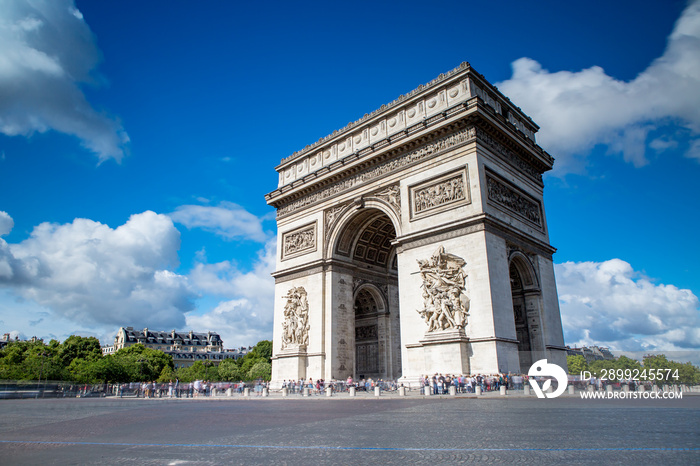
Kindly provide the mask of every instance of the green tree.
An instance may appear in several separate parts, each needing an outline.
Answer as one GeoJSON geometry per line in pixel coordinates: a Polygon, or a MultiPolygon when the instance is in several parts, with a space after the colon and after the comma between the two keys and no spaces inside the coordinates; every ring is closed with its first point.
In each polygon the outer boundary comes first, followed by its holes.
{"type": "Polygon", "coordinates": [[[615,361],[611,360],[595,360],[589,364],[589,371],[596,377],[600,377],[605,374],[602,370],[609,371],[617,368],[615,361]]]}
{"type": "Polygon", "coordinates": [[[580,355],[574,355],[576,356],[569,355],[567,358],[568,373],[572,375],[578,375],[584,371],[588,371],[589,369],[588,365],[584,356],[580,355]]]}
{"type": "Polygon", "coordinates": [[[239,381],[243,379],[243,375],[237,363],[234,359],[225,359],[219,364],[218,369],[218,373],[220,380],[228,381],[233,382],[239,381]]]}
{"type": "Polygon", "coordinates": [[[180,368],[176,371],[176,375],[181,381],[187,383],[197,380],[218,381],[219,379],[218,369],[209,361],[204,362],[200,361],[196,361],[193,365],[185,368],[180,368]]]}
{"type": "Polygon", "coordinates": [[[629,369],[633,371],[638,369],[641,373],[642,366],[639,362],[633,359],[629,358],[625,356],[621,356],[616,359],[616,368],[625,370],[629,369]]]}
{"type": "Polygon", "coordinates": [[[58,348],[58,356],[61,360],[61,364],[65,367],[69,366],[74,359],[83,359],[87,361],[94,361],[103,358],[99,340],[94,337],[83,337],[72,335],[67,338],[58,348]]]}
{"type": "Polygon", "coordinates": [[[126,348],[122,348],[113,355],[116,360],[127,367],[129,372],[131,381],[150,381],[157,380],[161,373],[164,367],[174,368],[172,357],[159,350],[148,348],[141,344],[136,344],[126,348]]]}
{"type": "Polygon", "coordinates": [[[256,354],[255,355],[259,358],[265,359],[268,363],[271,363],[272,351],[272,341],[268,340],[263,340],[258,342],[251,352],[256,354]]]}
{"type": "Polygon", "coordinates": [[[162,370],[160,375],[157,381],[160,382],[167,382],[174,381],[176,378],[175,372],[172,367],[166,366],[162,369],[162,370]]]}
{"type": "Polygon", "coordinates": [[[253,365],[248,374],[247,377],[248,380],[252,380],[261,379],[269,381],[271,377],[271,364],[264,360],[260,360],[253,365]]]}

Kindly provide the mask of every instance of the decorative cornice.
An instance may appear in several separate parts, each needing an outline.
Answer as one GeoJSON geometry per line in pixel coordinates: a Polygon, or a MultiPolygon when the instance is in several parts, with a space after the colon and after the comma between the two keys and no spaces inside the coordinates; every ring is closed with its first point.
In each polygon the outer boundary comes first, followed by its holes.
{"type": "Polygon", "coordinates": [[[277,217],[280,218],[292,213],[301,208],[305,207],[384,176],[395,171],[418,163],[433,157],[447,150],[469,142],[475,139],[476,131],[473,127],[460,129],[454,133],[424,144],[413,150],[404,152],[403,154],[356,173],[307,195],[278,207],[277,217]]]}
{"type": "Polygon", "coordinates": [[[317,177],[326,175],[328,171],[363,157],[368,154],[390,145],[403,138],[464,111],[466,106],[473,107],[479,102],[486,113],[498,121],[520,142],[539,154],[544,159],[552,159],[535,142],[535,134],[538,129],[537,125],[505,96],[468,65],[464,64],[386,105],[357,121],[284,159],[277,168],[279,175],[279,189],[267,196],[268,200],[317,177]]]}
{"type": "Polygon", "coordinates": [[[400,96],[391,102],[382,106],[378,109],[353,122],[348,123],[345,127],[335,131],[331,134],[321,138],[316,142],[305,147],[301,150],[295,152],[290,156],[282,159],[281,163],[283,164],[309,152],[332,139],[353,129],[383,112],[396,106],[423,92],[433,88],[446,80],[463,71],[471,70],[471,65],[467,62],[463,62],[457,67],[446,73],[443,73],[428,83],[420,86],[406,94],[400,96]]]}

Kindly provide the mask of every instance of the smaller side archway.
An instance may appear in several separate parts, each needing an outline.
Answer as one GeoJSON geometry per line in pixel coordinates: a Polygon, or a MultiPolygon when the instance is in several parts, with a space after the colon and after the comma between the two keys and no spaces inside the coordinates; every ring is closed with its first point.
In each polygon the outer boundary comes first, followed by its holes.
{"type": "Polygon", "coordinates": [[[543,350],[541,316],[541,291],[534,266],[526,255],[519,251],[514,251],[509,258],[509,268],[516,338],[518,342],[518,351],[521,373],[527,373],[531,365],[541,357],[539,353],[543,350]]]}

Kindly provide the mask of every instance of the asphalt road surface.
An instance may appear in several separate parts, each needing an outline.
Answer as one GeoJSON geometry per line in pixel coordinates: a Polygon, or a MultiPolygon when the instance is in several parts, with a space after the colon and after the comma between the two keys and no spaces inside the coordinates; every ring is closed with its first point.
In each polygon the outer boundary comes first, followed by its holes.
{"type": "Polygon", "coordinates": [[[0,400],[0,463],[5,464],[202,464],[457,464],[461,463],[586,464],[700,464],[700,396],[687,396],[680,400],[584,400],[573,397],[542,400],[534,398],[485,398],[414,397],[350,398],[340,395],[332,398],[242,399],[188,400],[94,399],[0,400]]]}

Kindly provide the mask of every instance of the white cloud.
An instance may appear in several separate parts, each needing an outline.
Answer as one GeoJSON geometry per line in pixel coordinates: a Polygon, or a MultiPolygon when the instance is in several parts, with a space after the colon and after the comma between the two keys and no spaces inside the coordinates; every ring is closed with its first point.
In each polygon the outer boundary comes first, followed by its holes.
{"type": "Polygon", "coordinates": [[[184,225],[188,228],[200,228],[214,233],[228,240],[237,239],[247,239],[264,243],[270,237],[262,229],[262,219],[252,214],[237,204],[229,202],[223,202],[216,206],[188,205],[180,206],[169,216],[175,221],[184,225]]]}
{"type": "Polygon", "coordinates": [[[14,221],[7,212],[0,211],[0,236],[3,236],[9,234],[14,226],[14,221]]]}
{"type": "Polygon", "coordinates": [[[29,136],[35,132],[57,131],[78,137],[84,147],[95,153],[101,162],[110,158],[122,159],[129,138],[119,122],[95,110],[87,100],[79,87],[81,83],[96,84],[99,79],[93,72],[101,58],[93,34],[72,0],[29,1],[23,0],[6,0],[0,9],[0,106],[0,132],[10,136],[22,135],[29,136]]]}
{"type": "Polygon", "coordinates": [[[254,344],[263,339],[271,339],[272,333],[274,294],[274,280],[270,274],[275,270],[276,246],[276,238],[271,238],[266,244],[264,250],[260,251],[252,270],[247,272],[240,271],[233,263],[226,261],[214,264],[197,264],[191,272],[189,277],[193,287],[206,293],[226,298],[212,310],[202,315],[191,313],[187,315],[187,323],[189,327],[214,329],[222,336],[225,346],[230,347],[254,344]]]}
{"type": "Polygon", "coordinates": [[[187,277],[175,274],[171,269],[178,266],[179,233],[168,216],[148,211],[133,216],[123,225],[113,229],[106,225],[88,219],[76,219],[71,223],[63,225],[44,223],[34,228],[29,238],[17,244],[8,244],[0,238],[0,286],[6,287],[17,297],[37,304],[52,314],[51,319],[72,322],[74,327],[112,333],[119,326],[128,325],[164,328],[181,328],[185,322],[184,314],[193,308],[191,291],[187,277]]]}
{"type": "Polygon", "coordinates": [[[624,351],[660,350],[665,351],[700,350],[700,301],[690,290],[678,288],[672,285],[656,284],[646,277],[634,271],[630,264],[618,258],[603,262],[569,262],[554,265],[566,343],[570,345],[601,345],[624,351]]]}
{"type": "Polygon", "coordinates": [[[513,76],[509,80],[498,83],[498,87],[538,123],[542,128],[538,135],[538,142],[557,158],[555,172],[562,173],[580,170],[587,152],[597,144],[607,144],[612,151],[622,153],[625,160],[639,166],[647,163],[646,150],[649,131],[673,123],[678,124],[690,131],[691,139],[687,156],[697,158],[697,146],[700,133],[700,31],[700,1],[694,1],[686,8],[669,37],[665,53],[630,82],[619,81],[606,74],[602,68],[596,66],[576,72],[563,71],[551,72],[544,70],[538,62],[529,58],[522,58],[513,62],[513,76]]]}

